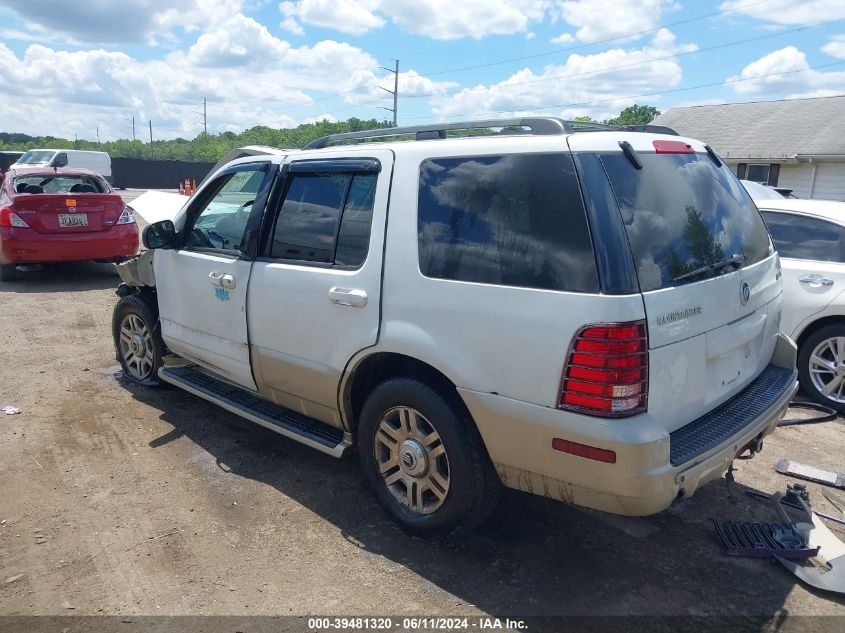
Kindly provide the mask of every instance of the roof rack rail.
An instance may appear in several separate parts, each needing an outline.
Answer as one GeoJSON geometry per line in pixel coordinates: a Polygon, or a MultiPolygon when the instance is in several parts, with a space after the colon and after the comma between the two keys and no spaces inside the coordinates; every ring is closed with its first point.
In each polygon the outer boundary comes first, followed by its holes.
{"type": "Polygon", "coordinates": [[[516,127],[528,128],[531,135],[558,135],[579,132],[602,131],[623,131],[644,132],[677,135],[676,131],[664,126],[642,125],[616,126],[588,121],[569,121],[554,117],[524,117],[519,118],[482,120],[415,126],[394,127],[327,135],[311,141],[302,149],[309,150],[325,148],[332,144],[358,140],[373,139],[399,136],[414,135],[417,141],[424,140],[445,139],[448,131],[453,131],[516,127]]]}
{"type": "Polygon", "coordinates": [[[425,140],[446,138],[446,131],[509,127],[524,127],[529,129],[532,135],[557,135],[573,132],[570,123],[554,117],[529,117],[525,118],[499,119],[470,121],[455,123],[443,123],[428,125],[384,128],[380,129],[355,132],[332,134],[317,139],[306,145],[304,149],[320,149],[337,142],[407,135],[415,135],[415,140],[425,140]]]}
{"type": "Polygon", "coordinates": [[[623,129],[634,132],[641,132],[659,134],[664,134],[678,136],[679,134],[673,129],[667,126],[646,124],[647,125],[630,125],[622,126],[623,129]]]}

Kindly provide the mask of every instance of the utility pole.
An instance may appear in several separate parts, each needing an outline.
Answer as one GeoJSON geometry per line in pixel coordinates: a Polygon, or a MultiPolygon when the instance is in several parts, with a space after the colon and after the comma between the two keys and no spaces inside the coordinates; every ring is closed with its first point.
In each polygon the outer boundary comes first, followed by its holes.
{"type": "Polygon", "coordinates": [[[149,123],[150,143],[150,152],[151,158],[153,155],[153,140],[152,123],[150,119],[149,123]]]}
{"type": "Polygon", "coordinates": [[[204,129],[204,133],[207,134],[207,100],[204,96],[203,101],[203,113],[204,129]]]}
{"type": "Polygon", "coordinates": [[[97,146],[99,147],[100,143],[99,128],[98,124],[96,127],[97,146]]]}
{"type": "Polygon", "coordinates": [[[398,91],[399,69],[399,60],[395,58],[395,69],[391,69],[383,66],[381,68],[389,72],[394,73],[394,90],[392,91],[382,87],[377,86],[388,93],[393,95],[393,108],[381,107],[393,113],[393,127],[397,127],[398,109],[398,91]]]}
{"type": "Polygon", "coordinates": [[[136,139],[135,124],[135,118],[133,114],[132,119],[132,129],[133,141],[137,140],[136,139]]]}

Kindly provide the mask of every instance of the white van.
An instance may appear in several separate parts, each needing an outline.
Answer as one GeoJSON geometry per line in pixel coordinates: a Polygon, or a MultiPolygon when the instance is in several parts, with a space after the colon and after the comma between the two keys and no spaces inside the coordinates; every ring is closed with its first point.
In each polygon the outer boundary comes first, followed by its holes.
{"type": "Polygon", "coordinates": [[[109,183],[113,183],[110,155],[106,152],[92,151],[51,149],[33,149],[24,153],[13,166],[24,167],[39,167],[43,166],[58,167],[69,167],[90,169],[99,173],[105,177],[109,183]]]}

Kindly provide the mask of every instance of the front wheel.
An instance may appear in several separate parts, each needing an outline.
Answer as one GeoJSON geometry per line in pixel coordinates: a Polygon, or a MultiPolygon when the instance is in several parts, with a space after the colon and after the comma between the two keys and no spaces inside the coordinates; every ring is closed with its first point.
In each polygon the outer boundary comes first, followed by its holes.
{"type": "Polygon", "coordinates": [[[500,495],[501,485],[478,432],[470,418],[453,398],[446,398],[426,384],[408,378],[396,378],[385,382],[375,388],[366,401],[360,416],[358,443],[361,466],[380,503],[405,531],[422,536],[460,532],[470,529],[483,521],[494,509],[500,495]]]}
{"type": "Polygon", "coordinates": [[[799,380],[806,395],[817,403],[830,407],[841,413],[845,412],[845,324],[831,324],[823,327],[812,333],[803,343],[798,355],[799,380]]]}
{"type": "Polygon", "coordinates": [[[156,310],[148,301],[137,295],[129,295],[120,299],[114,311],[112,326],[116,356],[126,377],[133,382],[147,386],[157,386],[161,383],[158,374],[166,348],[160,334],[160,327],[156,310]]]}

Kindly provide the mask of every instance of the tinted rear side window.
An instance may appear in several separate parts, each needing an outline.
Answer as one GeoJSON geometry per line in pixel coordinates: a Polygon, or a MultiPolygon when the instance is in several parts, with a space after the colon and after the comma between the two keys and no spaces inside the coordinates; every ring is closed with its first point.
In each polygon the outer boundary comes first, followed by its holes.
{"type": "Polygon", "coordinates": [[[799,215],[763,211],[763,216],[771,234],[776,247],[782,257],[809,260],[845,263],[845,228],[834,223],[814,218],[803,217],[799,215]]]}
{"type": "Polygon", "coordinates": [[[726,166],[718,167],[704,154],[637,154],[643,169],[636,169],[622,153],[601,155],[601,161],[609,178],[622,214],[642,291],[654,290],[698,281],[730,272],[734,268],[728,267],[677,279],[698,269],[723,261],[736,255],[745,255],[745,267],[765,259],[769,253],[769,237],[761,217],[748,194],[730,170],[726,166]]]}
{"type": "Polygon", "coordinates": [[[549,154],[430,159],[421,164],[418,215],[420,269],[424,275],[436,278],[522,287],[582,292],[598,292],[598,276],[585,213],[571,156],[567,154],[549,154]]]}

